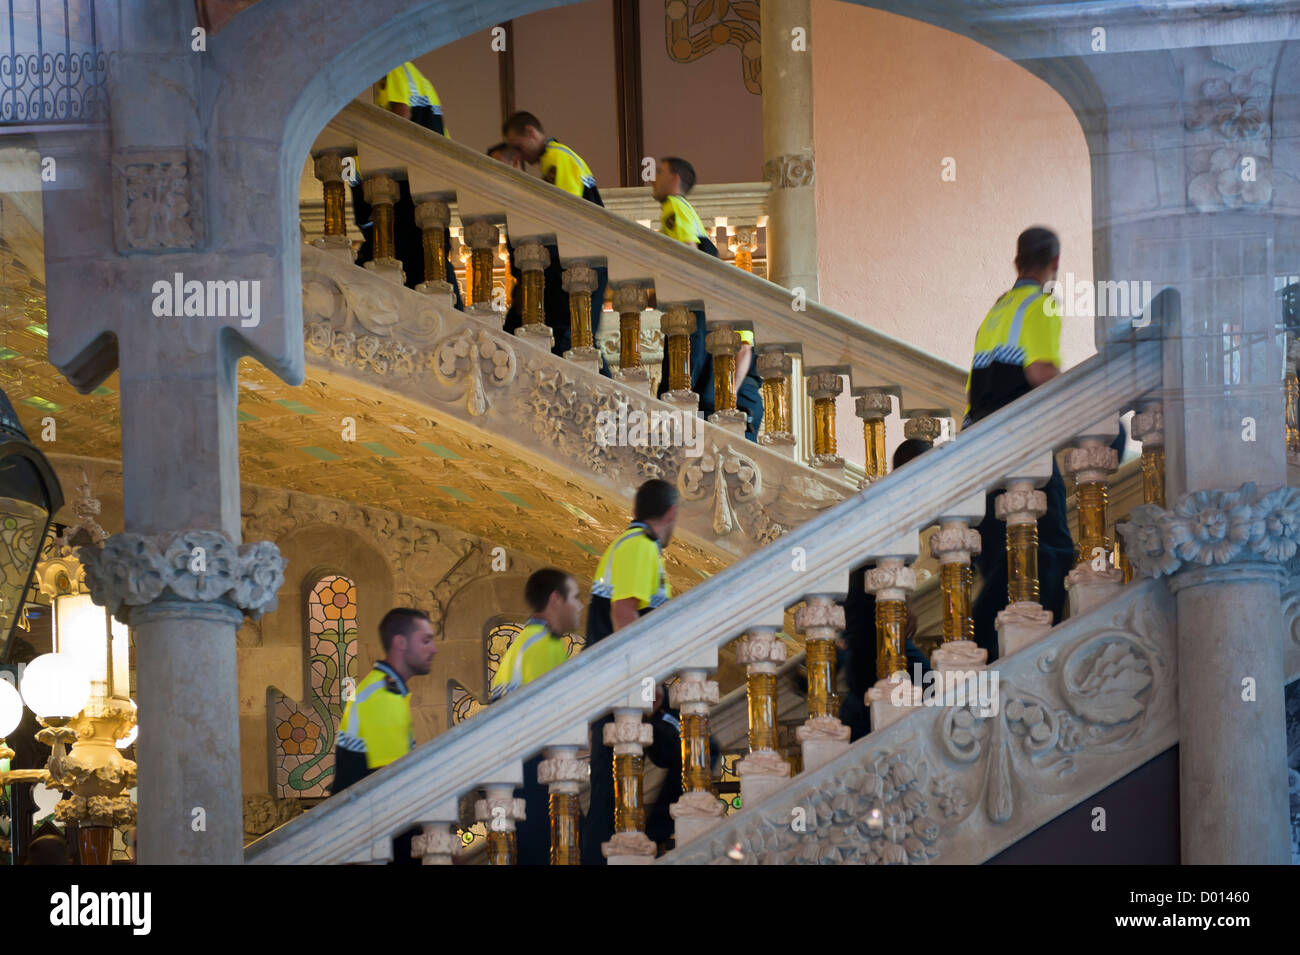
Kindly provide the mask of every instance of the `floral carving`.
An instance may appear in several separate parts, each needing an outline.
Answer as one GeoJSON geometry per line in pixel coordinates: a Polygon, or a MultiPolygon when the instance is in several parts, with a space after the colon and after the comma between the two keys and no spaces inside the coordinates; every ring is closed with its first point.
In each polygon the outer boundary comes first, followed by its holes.
{"type": "Polygon", "coordinates": [[[764,169],[764,178],[770,182],[773,189],[797,188],[812,185],[814,180],[814,159],[811,152],[801,154],[785,154],[766,161],[764,169]]]}
{"type": "Polygon", "coordinates": [[[509,384],[514,378],[516,370],[515,353],[509,345],[496,339],[485,330],[479,330],[477,336],[467,328],[437,346],[433,355],[433,367],[439,379],[449,385],[464,378],[466,408],[472,416],[481,416],[489,409],[484,383],[497,387],[509,384]]]}
{"type": "Polygon", "coordinates": [[[224,599],[256,618],[276,607],[276,595],[284,580],[285,561],[274,544],[265,541],[237,546],[222,533],[203,529],[166,535],[115,534],[100,547],[86,546],[78,551],[86,569],[86,581],[95,600],[117,616],[122,606],[141,606],[151,603],[168,591],[185,600],[208,602],[224,599]]]}
{"type": "Polygon", "coordinates": [[[1210,566],[1235,561],[1266,561],[1278,563],[1291,560],[1300,548],[1300,488],[1283,487],[1259,496],[1254,483],[1244,484],[1236,491],[1196,491],[1183,496],[1172,511],[1148,504],[1132,509],[1129,522],[1117,528],[1124,537],[1132,565],[1143,575],[1157,577],[1174,573],[1186,565],[1210,566]]]}
{"type": "Polygon", "coordinates": [[[714,444],[708,453],[682,469],[677,480],[684,500],[700,500],[711,493],[713,498],[713,531],[722,537],[732,532],[737,524],[732,499],[739,505],[756,500],[762,493],[762,472],[752,459],[729,448],[721,448],[714,444]]]}
{"type": "Polygon", "coordinates": [[[1124,722],[1143,712],[1144,706],[1138,695],[1152,683],[1151,668],[1143,653],[1135,648],[1131,641],[1125,639],[1102,643],[1100,647],[1094,643],[1073,652],[1063,665],[1063,688],[1065,699],[1074,713],[1094,723],[1109,726],[1124,722]]]}
{"type": "Polygon", "coordinates": [[[183,149],[163,149],[144,148],[118,150],[112,163],[115,207],[115,238],[119,250],[160,251],[194,249],[202,245],[205,238],[200,155],[183,149]]]}
{"type": "Polygon", "coordinates": [[[1200,87],[1200,99],[1184,121],[1189,132],[1206,134],[1211,141],[1189,152],[1188,200],[1201,212],[1265,205],[1271,200],[1273,188],[1269,116],[1273,94],[1269,68],[1241,68],[1229,77],[1215,77],[1204,80],[1200,87]]]}

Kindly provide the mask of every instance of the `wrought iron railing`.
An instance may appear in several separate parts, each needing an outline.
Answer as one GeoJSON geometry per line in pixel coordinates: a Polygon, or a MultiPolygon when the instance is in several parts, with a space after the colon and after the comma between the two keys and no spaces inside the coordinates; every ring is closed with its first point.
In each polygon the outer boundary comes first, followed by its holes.
{"type": "Polygon", "coordinates": [[[8,19],[0,22],[0,125],[17,125],[63,123],[90,123],[105,120],[107,113],[107,58],[97,47],[95,0],[6,0],[8,19]]]}

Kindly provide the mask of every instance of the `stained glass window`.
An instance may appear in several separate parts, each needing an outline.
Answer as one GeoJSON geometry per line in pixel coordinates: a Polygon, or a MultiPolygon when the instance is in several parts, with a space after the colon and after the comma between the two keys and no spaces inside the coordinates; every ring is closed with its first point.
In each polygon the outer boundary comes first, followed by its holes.
{"type": "Polygon", "coordinates": [[[334,741],[345,704],[355,689],[358,645],[356,585],[348,577],[330,574],[315,582],[307,601],[308,647],[310,655],[310,686],[306,702],[301,705],[280,694],[276,699],[273,711],[276,774],[275,789],[276,798],[316,798],[328,796],[334,767],[334,741]]]}

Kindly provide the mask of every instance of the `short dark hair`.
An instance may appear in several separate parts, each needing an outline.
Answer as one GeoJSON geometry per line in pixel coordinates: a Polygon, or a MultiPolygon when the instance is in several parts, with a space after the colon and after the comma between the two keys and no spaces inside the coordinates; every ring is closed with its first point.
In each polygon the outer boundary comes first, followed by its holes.
{"type": "Polygon", "coordinates": [[[532,573],[525,586],[525,600],[531,610],[537,613],[544,611],[552,593],[559,592],[563,597],[567,596],[567,582],[571,579],[571,575],[557,568],[547,567],[532,573]]]}
{"type": "Polygon", "coordinates": [[[410,634],[417,620],[430,621],[429,615],[423,611],[411,608],[394,608],[386,613],[379,624],[379,630],[382,647],[385,653],[389,652],[394,636],[410,634]]]}
{"type": "Polygon", "coordinates": [[[680,176],[683,194],[689,193],[696,182],[696,173],[691,163],[678,157],[664,157],[661,162],[668,164],[672,172],[680,176]]]}
{"type": "Polygon", "coordinates": [[[677,502],[677,491],[674,485],[662,479],[651,479],[641,484],[636,493],[634,503],[634,520],[641,521],[662,518],[677,502]]]}
{"type": "Polygon", "coordinates": [[[535,115],[526,111],[517,111],[509,116],[502,124],[502,135],[506,136],[513,132],[523,134],[528,126],[532,126],[540,132],[544,132],[543,125],[535,115]]]}
{"type": "Polygon", "coordinates": [[[503,141],[495,144],[486,150],[486,155],[495,158],[495,154],[499,153],[503,154],[508,158],[519,158],[520,154],[519,150],[503,141]]]}
{"type": "Polygon", "coordinates": [[[895,450],[892,460],[892,467],[896,469],[933,447],[931,443],[921,439],[913,438],[904,440],[895,450]]]}
{"type": "Polygon", "coordinates": [[[1018,237],[1015,264],[1020,272],[1037,271],[1048,265],[1060,255],[1060,244],[1058,236],[1052,231],[1044,227],[1031,227],[1022,232],[1018,237]]]}

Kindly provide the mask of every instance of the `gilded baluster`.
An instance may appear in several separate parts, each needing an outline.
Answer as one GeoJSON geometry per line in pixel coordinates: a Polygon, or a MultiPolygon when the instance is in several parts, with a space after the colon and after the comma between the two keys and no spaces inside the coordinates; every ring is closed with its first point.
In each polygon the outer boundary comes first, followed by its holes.
{"type": "Polygon", "coordinates": [[[608,864],[651,864],[658,848],[645,834],[645,810],[643,800],[643,782],[644,746],[653,743],[653,728],[642,720],[641,711],[633,709],[619,709],[614,712],[615,720],[604,727],[604,743],[613,748],[613,763],[615,814],[614,836],[601,847],[608,864]]]}
{"type": "Polygon", "coordinates": [[[1009,481],[1005,492],[997,497],[995,503],[995,517],[1006,522],[1006,546],[1008,566],[1008,606],[996,617],[999,636],[999,656],[1006,656],[1031,643],[1047,633],[1053,625],[1052,614],[1039,604],[1038,553],[1038,519],[1046,513],[1046,496],[1042,491],[1036,490],[1034,478],[1009,481]]]}
{"type": "Polygon", "coordinates": [[[1079,529],[1076,564],[1066,579],[1072,616],[1085,613],[1112,598],[1124,582],[1123,572],[1111,564],[1112,542],[1106,534],[1109,478],[1118,467],[1118,453],[1109,446],[1118,434],[1118,420],[1114,419],[1098,426],[1094,433],[1080,436],[1077,445],[1067,450],[1064,460],[1066,473],[1075,479],[1079,529]]]}
{"type": "Polygon", "coordinates": [[[914,558],[919,542],[914,535],[892,548],[896,554],[878,558],[875,565],[865,574],[865,589],[876,596],[877,664],[877,683],[866,693],[866,701],[871,707],[871,724],[873,732],[883,729],[906,713],[910,707],[921,704],[921,688],[914,685],[907,671],[905,642],[906,628],[907,597],[916,585],[916,572],[906,564],[914,558]]]}
{"type": "Polygon", "coordinates": [[[883,389],[866,389],[855,401],[855,414],[864,421],[865,467],[866,472],[863,487],[887,475],[889,465],[886,448],[886,418],[892,409],[891,393],[883,389]]]}
{"type": "Polygon", "coordinates": [[[353,255],[351,244],[347,237],[345,214],[346,187],[342,177],[344,155],[337,151],[325,151],[315,155],[313,163],[314,174],[322,184],[324,208],[324,219],[323,236],[312,243],[315,247],[331,252],[352,261],[353,255]]]}
{"type": "Polygon", "coordinates": [[[642,364],[640,348],[641,336],[641,318],[647,304],[647,292],[635,283],[623,283],[614,288],[612,299],[613,308],[619,314],[620,342],[619,367],[612,372],[615,379],[629,386],[648,394],[650,390],[649,372],[642,364]]]}
{"type": "Polygon", "coordinates": [[[593,311],[603,307],[603,303],[593,303],[592,296],[599,282],[596,270],[582,261],[576,261],[563,271],[563,287],[569,296],[571,335],[572,347],[563,355],[566,359],[581,365],[594,373],[599,373],[601,367],[599,350],[595,347],[592,321],[593,311]]]}
{"type": "Polygon", "coordinates": [[[849,747],[850,729],[838,719],[839,701],[836,693],[835,642],[845,628],[844,608],[835,603],[832,594],[814,594],[807,597],[803,605],[795,611],[795,626],[805,637],[805,654],[808,678],[808,717],[804,724],[796,729],[796,739],[801,743],[803,770],[810,771],[830,761],[849,747]]]}
{"type": "Polygon", "coordinates": [[[399,184],[387,175],[377,174],[367,178],[363,185],[363,194],[366,202],[371,205],[373,228],[374,255],[373,260],[364,264],[366,268],[401,285],[405,280],[400,261],[395,257],[394,234],[394,205],[400,196],[399,184]]]}
{"type": "Polygon", "coordinates": [[[499,322],[504,322],[504,314],[497,312],[492,303],[494,266],[500,235],[500,229],[488,219],[478,219],[464,226],[464,240],[469,249],[467,302],[470,309],[481,316],[494,315],[499,322]]]}
{"type": "Polygon", "coordinates": [[[746,631],[745,638],[737,647],[737,661],[747,667],[747,693],[749,713],[749,753],[737,763],[737,772],[741,779],[742,804],[754,804],[784,784],[791,774],[791,767],[779,751],[777,738],[775,673],[786,658],[786,646],[777,635],[776,627],[756,627],[746,631]]]}
{"type": "Polygon", "coordinates": [[[525,807],[524,800],[513,797],[514,786],[485,786],[485,798],[477,800],[475,806],[477,820],[485,824],[487,831],[489,862],[493,865],[515,865],[517,860],[517,844],[516,821],[525,819],[525,807]]]}
{"type": "Polygon", "coordinates": [[[836,413],[835,400],[843,388],[841,375],[831,372],[818,371],[807,375],[808,392],[814,401],[814,418],[815,436],[814,455],[810,463],[814,468],[831,469],[843,469],[844,459],[837,454],[836,431],[836,413]]]}
{"type": "Polygon", "coordinates": [[[930,538],[931,556],[940,562],[940,583],[943,605],[942,644],[931,653],[931,663],[937,670],[966,670],[984,666],[987,660],[987,653],[974,642],[974,624],[972,614],[972,557],[981,553],[981,536],[964,518],[952,517],[941,519],[939,530],[930,538]]]}
{"type": "Polygon", "coordinates": [[[764,418],[763,428],[758,437],[760,444],[767,446],[788,457],[794,457],[795,438],[792,430],[789,381],[792,370],[792,359],[781,346],[765,345],[760,348],[756,357],[756,370],[763,382],[764,418]]]}
{"type": "Polygon", "coordinates": [[[580,865],[580,846],[579,842],[580,812],[579,799],[580,785],[588,779],[588,765],[577,758],[578,748],[573,746],[549,747],[538,767],[538,782],[549,786],[549,808],[551,828],[550,849],[550,865],[580,865]]]}
{"type": "Polygon", "coordinates": [[[725,814],[725,807],[714,792],[712,781],[709,723],[709,708],[718,703],[719,693],[717,682],[708,679],[707,670],[688,670],[682,672],[669,689],[670,704],[681,713],[681,738],[683,795],[670,807],[670,813],[675,822],[675,844],[680,846],[716,825],[725,814]]]}
{"type": "Polygon", "coordinates": [[[425,280],[416,286],[416,290],[428,294],[455,295],[452,286],[445,279],[448,252],[446,238],[450,220],[450,209],[446,202],[436,199],[418,201],[415,207],[415,221],[421,232],[425,280]]]}
{"type": "Polygon", "coordinates": [[[713,358],[715,406],[715,412],[709,416],[709,421],[719,425],[742,437],[746,430],[748,415],[736,407],[735,385],[736,355],[741,345],[740,335],[729,325],[717,325],[706,335],[706,347],[713,358]]]}
{"type": "Polygon", "coordinates": [[[684,411],[694,411],[698,409],[699,395],[692,390],[691,369],[691,338],[697,327],[697,317],[686,305],[674,304],[669,306],[662,316],[661,325],[665,338],[665,349],[667,357],[668,389],[661,396],[662,400],[684,411]]]}

